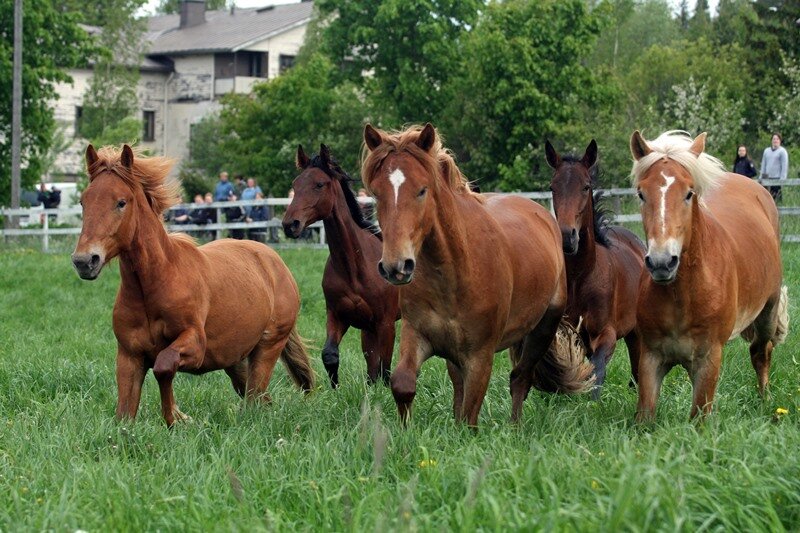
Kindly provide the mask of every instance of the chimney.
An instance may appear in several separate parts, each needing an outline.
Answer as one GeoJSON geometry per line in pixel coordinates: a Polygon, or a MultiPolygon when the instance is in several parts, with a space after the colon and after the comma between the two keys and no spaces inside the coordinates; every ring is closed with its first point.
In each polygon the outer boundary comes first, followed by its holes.
{"type": "Polygon", "coordinates": [[[205,23],[205,0],[182,0],[180,7],[180,27],[181,29],[193,27],[205,23]]]}

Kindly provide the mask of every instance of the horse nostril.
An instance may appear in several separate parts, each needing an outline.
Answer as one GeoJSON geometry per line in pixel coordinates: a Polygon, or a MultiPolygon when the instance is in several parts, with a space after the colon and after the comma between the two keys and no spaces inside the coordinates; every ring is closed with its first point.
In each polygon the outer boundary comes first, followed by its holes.
{"type": "Polygon", "coordinates": [[[385,269],[382,261],[379,261],[378,266],[378,271],[381,276],[385,278],[388,278],[388,274],[385,269]]]}
{"type": "Polygon", "coordinates": [[[291,228],[294,230],[295,230],[299,229],[300,225],[300,221],[298,220],[293,220],[291,224],[291,228]]]}
{"type": "Polygon", "coordinates": [[[574,239],[577,237],[577,231],[574,227],[571,232],[571,238],[574,239]]]}
{"type": "Polygon", "coordinates": [[[90,265],[93,267],[95,267],[99,264],[100,260],[100,256],[96,254],[94,254],[91,256],[91,260],[90,265]]]}
{"type": "Polygon", "coordinates": [[[654,266],[649,255],[646,255],[645,258],[645,265],[647,268],[652,270],[654,267],[654,266]]]}
{"type": "Polygon", "coordinates": [[[406,259],[403,266],[403,273],[405,274],[409,274],[413,273],[415,266],[415,261],[412,259],[406,259]]]}
{"type": "Polygon", "coordinates": [[[668,269],[673,269],[677,266],[679,257],[676,255],[672,255],[668,264],[668,269]]]}

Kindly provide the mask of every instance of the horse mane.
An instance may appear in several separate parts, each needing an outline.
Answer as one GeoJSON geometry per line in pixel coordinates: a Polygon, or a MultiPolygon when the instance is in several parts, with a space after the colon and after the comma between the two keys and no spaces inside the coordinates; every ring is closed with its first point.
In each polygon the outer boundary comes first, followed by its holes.
{"type": "Polygon", "coordinates": [[[351,217],[357,226],[370,232],[382,240],[382,235],[379,228],[372,222],[364,218],[361,208],[350,186],[355,181],[339,164],[331,155],[327,162],[327,166],[321,155],[315,154],[310,161],[309,166],[319,169],[334,178],[340,183],[351,217]]]}
{"type": "Polygon", "coordinates": [[[690,151],[693,139],[686,131],[672,130],[662,133],[658,138],[647,142],[652,152],[633,163],[632,174],[632,182],[635,187],[649,168],[658,161],[665,158],[670,159],[682,166],[691,174],[694,181],[694,187],[699,197],[718,186],[723,176],[727,171],[723,163],[718,159],[704,152],[698,157],[690,151]]]}
{"type": "MultiPolygon", "coordinates": [[[[605,247],[610,247],[610,242],[608,232],[611,220],[611,213],[603,200],[603,191],[594,191],[594,188],[598,186],[602,174],[599,163],[595,163],[592,167],[588,169],[592,190],[592,207],[594,238],[595,242],[605,247]]],[[[560,157],[564,163],[582,163],[582,157],[572,154],[567,154],[560,157]]]]}
{"type": "Polygon", "coordinates": [[[414,125],[401,130],[394,130],[382,132],[383,141],[380,146],[371,151],[364,145],[362,151],[362,181],[368,190],[373,177],[377,174],[379,167],[390,154],[406,152],[417,160],[433,178],[433,186],[438,187],[440,183],[457,193],[473,196],[482,202],[482,197],[471,190],[469,181],[462,173],[456,164],[452,152],[443,146],[443,140],[437,129],[434,143],[429,152],[422,150],[416,143],[424,126],[414,125]]]}
{"type": "Polygon", "coordinates": [[[173,165],[174,160],[164,157],[145,157],[141,148],[133,148],[134,161],[130,170],[121,163],[122,148],[115,146],[104,146],[97,151],[98,159],[88,169],[90,184],[102,171],[109,171],[118,176],[132,188],[141,187],[152,210],[159,216],[168,208],[179,203],[180,184],[175,180],[168,180],[167,177],[173,165]]]}

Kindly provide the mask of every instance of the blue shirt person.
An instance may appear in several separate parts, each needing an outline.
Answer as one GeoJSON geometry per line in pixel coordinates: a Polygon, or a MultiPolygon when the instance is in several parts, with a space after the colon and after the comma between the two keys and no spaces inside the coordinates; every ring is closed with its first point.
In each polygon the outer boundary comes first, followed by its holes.
{"type": "MultiPolygon", "coordinates": [[[[247,178],[247,187],[242,191],[241,200],[253,200],[257,198],[257,194],[262,194],[263,198],[263,192],[261,188],[257,186],[253,178],[247,178]]],[[[251,213],[254,206],[245,206],[245,212],[247,217],[251,219],[251,213]]]]}
{"type": "Polygon", "coordinates": [[[233,185],[229,182],[228,177],[228,173],[224,171],[219,174],[220,179],[215,188],[213,197],[215,202],[223,201],[227,201],[229,197],[234,193],[234,189],[233,185]]]}

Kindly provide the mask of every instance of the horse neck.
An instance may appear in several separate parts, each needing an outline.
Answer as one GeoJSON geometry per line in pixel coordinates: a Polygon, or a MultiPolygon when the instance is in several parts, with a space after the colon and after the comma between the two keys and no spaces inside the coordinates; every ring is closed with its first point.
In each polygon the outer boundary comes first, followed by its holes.
{"type": "Polygon", "coordinates": [[[353,219],[351,214],[342,189],[345,185],[336,178],[335,181],[339,185],[336,189],[334,206],[330,215],[323,219],[331,260],[336,272],[345,273],[352,278],[357,274],[360,269],[365,267],[359,241],[359,232],[363,231],[353,219]]]}
{"type": "Polygon", "coordinates": [[[692,216],[691,237],[689,246],[685,247],[682,253],[681,264],[689,269],[694,269],[703,265],[706,239],[714,220],[707,216],[699,204],[699,200],[694,200],[692,208],[692,216]]]}
{"type": "Polygon", "coordinates": [[[454,192],[441,185],[435,193],[436,207],[432,228],[424,239],[418,259],[419,263],[428,262],[447,276],[454,269],[454,265],[461,264],[461,269],[469,267],[469,262],[461,260],[469,254],[468,239],[465,216],[459,205],[459,200],[454,192]]]}
{"type": "Polygon", "coordinates": [[[131,242],[127,247],[120,252],[120,268],[123,284],[127,284],[142,291],[142,297],[150,292],[148,288],[155,283],[163,281],[171,265],[170,258],[173,245],[160,219],[149,207],[145,202],[137,202],[136,225],[131,242]]]}
{"type": "Polygon", "coordinates": [[[570,256],[565,254],[565,263],[567,271],[568,282],[571,285],[578,281],[581,276],[591,271],[596,262],[596,237],[594,225],[594,218],[593,199],[591,196],[582,215],[579,243],[577,254],[570,256]]]}

